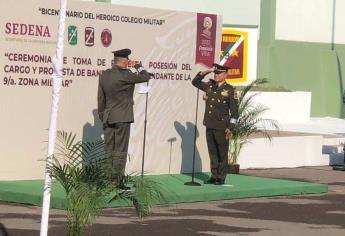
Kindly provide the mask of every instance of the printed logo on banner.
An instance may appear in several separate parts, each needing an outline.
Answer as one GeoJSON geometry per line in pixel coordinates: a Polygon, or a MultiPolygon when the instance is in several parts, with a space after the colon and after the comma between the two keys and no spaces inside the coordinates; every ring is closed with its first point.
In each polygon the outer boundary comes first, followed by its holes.
{"type": "Polygon", "coordinates": [[[223,29],[222,34],[221,51],[220,64],[227,66],[231,68],[228,73],[228,76],[226,80],[229,83],[238,83],[247,81],[247,45],[248,39],[247,32],[234,30],[230,29],[223,29]]]}
{"type": "Polygon", "coordinates": [[[214,62],[215,55],[216,27],[217,19],[217,15],[198,13],[197,14],[197,31],[196,54],[196,63],[200,63],[203,64],[208,67],[212,67],[212,66],[214,62]]]}
{"type": "Polygon", "coordinates": [[[101,34],[101,41],[104,47],[108,47],[111,44],[112,40],[112,35],[110,30],[108,29],[104,29],[101,34]]]}
{"type": "Polygon", "coordinates": [[[85,30],[85,45],[89,47],[94,46],[94,33],[95,31],[93,27],[86,27],[85,30]]]}
{"type": "Polygon", "coordinates": [[[51,36],[50,31],[48,26],[44,25],[38,25],[23,23],[17,23],[7,22],[5,26],[5,34],[19,35],[24,36],[28,36],[45,37],[50,38],[51,36]]]}
{"type": "Polygon", "coordinates": [[[71,45],[76,45],[77,43],[77,27],[73,25],[69,25],[71,26],[68,26],[68,43],[71,45]]]}

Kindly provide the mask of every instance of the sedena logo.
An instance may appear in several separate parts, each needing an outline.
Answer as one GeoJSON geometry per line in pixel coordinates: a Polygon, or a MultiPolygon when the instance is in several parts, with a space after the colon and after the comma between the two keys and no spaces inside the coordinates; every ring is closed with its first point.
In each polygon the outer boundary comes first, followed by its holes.
{"type": "Polygon", "coordinates": [[[77,27],[73,25],[69,25],[71,26],[68,26],[68,43],[71,45],[76,45],[77,43],[78,36],[77,33],[78,35],[77,27]]]}
{"type": "Polygon", "coordinates": [[[45,38],[51,37],[50,31],[48,26],[40,25],[27,24],[19,23],[15,23],[7,22],[5,25],[5,32],[6,34],[17,35],[38,36],[36,37],[47,37],[45,38]]]}

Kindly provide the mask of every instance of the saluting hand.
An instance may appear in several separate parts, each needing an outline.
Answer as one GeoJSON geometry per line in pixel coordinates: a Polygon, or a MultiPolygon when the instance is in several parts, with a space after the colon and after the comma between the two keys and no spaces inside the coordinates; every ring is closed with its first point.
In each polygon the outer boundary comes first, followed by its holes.
{"type": "Polygon", "coordinates": [[[206,71],[202,71],[201,70],[200,75],[204,76],[214,71],[212,70],[204,70],[206,71]]]}
{"type": "Polygon", "coordinates": [[[138,70],[138,69],[143,67],[141,62],[137,63],[134,65],[134,68],[138,70]]]}

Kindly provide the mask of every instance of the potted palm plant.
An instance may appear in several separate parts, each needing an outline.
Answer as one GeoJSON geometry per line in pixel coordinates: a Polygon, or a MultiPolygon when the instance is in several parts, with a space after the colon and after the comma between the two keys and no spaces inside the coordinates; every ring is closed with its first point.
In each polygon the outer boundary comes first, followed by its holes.
{"type": "Polygon", "coordinates": [[[233,131],[232,136],[230,140],[229,151],[229,172],[234,174],[238,174],[240,167],[238,161],[240,153],[244,145],[250,142],[250,136],[256,133],[260,133],[261,134],[270,141],[272,138],[267,128],[279,130],[279,126],[275,120],[262,118],[260,116],[269,109],[261,104],[254,103],[253,99],[258,94],[248,94],[253,88],[264,84],[268,82],[267,79],[257,79],[248,85],[244,86],[242,90],[237,93],[239,93],[238,100],[238,113],[239,117],[233,131]]]}
{"type": "Polygon", "coordinates": [[[157,182],[144,176],[134,176],[125,178],[126,183],[136,186],[130,191],[124,191],[120,189],[112,183],[106,170],[107,169],[104,150],[104,143],[102,139],[96,142],[86,142],[76,141],[76,134],[68,133],[60,130],[57,134],[56,152],[53,157],[51,163],[48,163],[48,169],[55,181],[59,182],[65,191],[66,195],[67,226],[67,236],[78,236],[83,235],[88,227],[93,224],[101,209],[105,207],[112,201],[119,199],[126,200],[132,203],[136,210],[139,217],[142,218],[149,214],[153,202],[163,198],[162,190],[157,182]]]}

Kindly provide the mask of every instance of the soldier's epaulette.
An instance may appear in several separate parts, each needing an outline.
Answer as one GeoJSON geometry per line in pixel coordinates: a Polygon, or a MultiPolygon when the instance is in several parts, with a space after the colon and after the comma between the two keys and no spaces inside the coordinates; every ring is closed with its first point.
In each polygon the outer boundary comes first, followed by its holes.
{"type": "Polygon", "coordinates": [[[104,74],[110,73],[110,72],[112,69],[113,68],[108,68],[110,69],[103,70],[101,74],[102,75],[106,75],[104,74]]]}
{"type": "Polygon", "coordinates": [[[234,86],[230,85],[232,84],[226,83],[226,85],[232,89],[236,90],[235,89],[234,86]]]}

